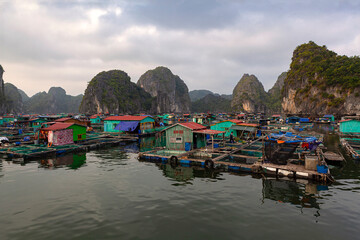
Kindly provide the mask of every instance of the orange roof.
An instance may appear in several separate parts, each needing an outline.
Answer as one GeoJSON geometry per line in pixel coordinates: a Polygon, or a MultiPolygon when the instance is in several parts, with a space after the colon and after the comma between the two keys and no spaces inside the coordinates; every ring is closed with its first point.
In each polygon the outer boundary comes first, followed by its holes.
{"type": "Polygon", "coordinates": [[[195,133],[208,134],[213,135],[225,133],[225,131],[212,130],[208,129],[202,129],[200,130],[194,131],[195,133]]]}
{"type": "Polygon", "coordinates": [[[149,116],[134,116],[127,115],[123,116],[111,116],[104,119],[106,121],[140,121],[148,117],[149,116]]]}
{"type": "Polygon", "coordinates": [[[243,123],[243,121],[235,119],[230,119],[232,120],[228,120],[228,121],[238,124],[239,123],[243,123]]]}
{"type": "Polygon", "coordinates": [[[200,124],[193,122],[187,122],[183,123],[178,123],[183,126],[191,129],[194,130],[206,129],[206,127],[200,124]]]}

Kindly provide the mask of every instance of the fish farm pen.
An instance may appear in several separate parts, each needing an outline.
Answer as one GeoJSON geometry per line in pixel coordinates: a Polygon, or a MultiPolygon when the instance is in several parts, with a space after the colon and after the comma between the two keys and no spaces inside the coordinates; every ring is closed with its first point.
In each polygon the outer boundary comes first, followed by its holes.
{"type": "MultiPolygon", "coordinates": [[[[263,175],[270,175],[279,177],[283,177],[305,179],[321,182],[330,183],[334,181],[331,175],[328,167],[322,156],[320,151],[302,151],[298,149],[303,145],[302,140],[293,142],[293,147],[282,146],[281,148],[275,148],[275,155],[266,154],[266,145],[270,140],[263,137],[259,139],[236,148],[226,146],[213,149],[202,148],[189,151],[169,150],[163,148],[159,148],[148,152],[139,153],[139,159],[154,162],[169,163],[170,165],[201,166],[207,168],[215,168],[227,171],[235,171],[251,173],[263,175]],[[276,157],[282,157],[282,161],[280,164],[276,157]]],[[[315,138],[307,139],[315,145],[315,138]]]]}

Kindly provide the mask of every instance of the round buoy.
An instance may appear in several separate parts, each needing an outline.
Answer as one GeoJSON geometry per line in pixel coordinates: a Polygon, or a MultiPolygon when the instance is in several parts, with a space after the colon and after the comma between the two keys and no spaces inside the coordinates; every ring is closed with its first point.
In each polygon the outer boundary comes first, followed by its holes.
{"type": "Polygon", "coordinates": [[[204,163],[205,167],[205,168],[212,169],[214,168],[214,162],[212,160],[208,159],[204,161],[206,162],[204,163]]]}
{"type": "Polygon", "coordinates": [[[175,156],[171,156],[169,160],[170,164],[173,165],[177,165],[178,163],[178,158],[175,156]]]}

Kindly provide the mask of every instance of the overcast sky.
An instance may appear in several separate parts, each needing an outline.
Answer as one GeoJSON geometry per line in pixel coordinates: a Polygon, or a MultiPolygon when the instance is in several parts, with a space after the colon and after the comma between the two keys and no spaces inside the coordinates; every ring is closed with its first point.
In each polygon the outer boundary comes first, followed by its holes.
{"type": "Polygon", "coordinates": [[[40,91],[47,91],[52,86],[64,87],[68,94],[75,95],[84,93],[88,82],[99,72],[118,68],[128,73],[132,81],[136,82],[143,73],[158,66],[165,66],[185,81],[189,90],[206,89],[219,93],[230,93],[244,73],[253,74],[263,83],[266,90],[272,87],[280,73],[289,69],[293,50],[300,44],[313,41],[319,45],[324,45],[339,54],[351,56],[360,55],[360,1],[356,0],[194,0],[127,0],[119,1],[93,0],[89,1],[83,0],[0,0],[0,63],[5,71],[3,80],[14,84],[31,96],[40,91]]]}

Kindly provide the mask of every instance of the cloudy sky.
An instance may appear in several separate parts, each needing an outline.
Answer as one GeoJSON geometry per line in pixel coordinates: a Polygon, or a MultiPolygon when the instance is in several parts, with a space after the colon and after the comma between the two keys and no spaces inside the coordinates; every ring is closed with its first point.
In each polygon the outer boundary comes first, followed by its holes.
{"type": "Polygon", "coordinates": [[[194,0],[87,0],[0,0],[0,63],[5,70],[4,80],[14,84],[31,96],[40,91],[47,91],[52,86],[61,86],[71,95],[83,94],[88,82],[99,72],[114,69],[119,69],[127,72],[134,83],[145,72],[158,66],[166,66],[175,74],[180,76],[191,90],[200,89],[208,89],[218,93],[231,93],[236,84],[244,73],[255,74],[264,85],[265,89],[271,88],[280,73],[288,70],[293,50],[299,45],[312,40],[342,55],[360,55],[360,1],[356,0],[194,0]]]}

